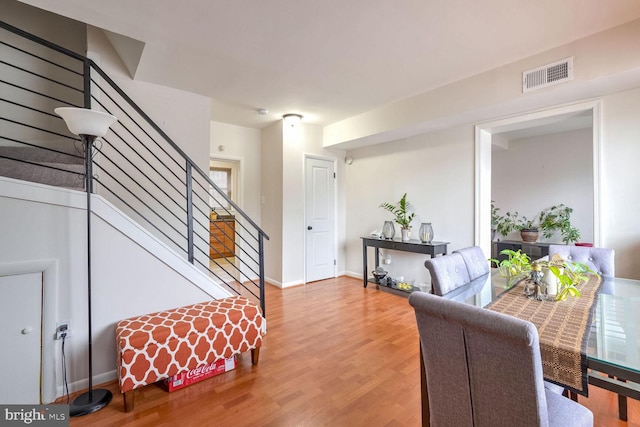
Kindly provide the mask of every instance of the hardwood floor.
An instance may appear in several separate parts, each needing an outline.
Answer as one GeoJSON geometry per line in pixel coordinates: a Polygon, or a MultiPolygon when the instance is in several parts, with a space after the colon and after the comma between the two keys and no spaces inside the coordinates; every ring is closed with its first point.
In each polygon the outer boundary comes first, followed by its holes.
{"type": "MultiPolygon", "coordinates": [[[[114,393],[113,401],[99,412],[71,420],[71,426],[297,426],[420,426],[419,353],[417,331],[413,312],[405,298],[378,290],[373,285],[364,290],[361,280],[342,277],[283,290],[268,285],[266,295],[268,333],[265,337],[258,366],[252,366],[249,352],[240,356],[238,366],[235,370],[170,393],[155,384],[144,388],[136,395],[135,411],[124,413],[122,397],[115,383],[104,385],[114,393]]],[[[629,423],[617,420],[617,399],[612,393],[591,386],[588,400],[580,396],[579,401],[595,413],[595,426],[640,426],[640,402],[629,399],[629,423]]]]}

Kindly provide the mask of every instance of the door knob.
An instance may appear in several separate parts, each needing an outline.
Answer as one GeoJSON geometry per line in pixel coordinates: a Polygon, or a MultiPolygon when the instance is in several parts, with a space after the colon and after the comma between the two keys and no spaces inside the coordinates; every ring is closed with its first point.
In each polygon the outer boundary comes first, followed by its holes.
{"type": "Polygon", "coordinates": [[[24,335],[30,334],[32,332],[32,328],[28,326],[23,329],[22,329],[21,333],[24,335]]]}
{"type": "Polygon", "coordinates": [[[312,226],[308,226],[307,229],[308,230],[312,230],[312,226]]]}

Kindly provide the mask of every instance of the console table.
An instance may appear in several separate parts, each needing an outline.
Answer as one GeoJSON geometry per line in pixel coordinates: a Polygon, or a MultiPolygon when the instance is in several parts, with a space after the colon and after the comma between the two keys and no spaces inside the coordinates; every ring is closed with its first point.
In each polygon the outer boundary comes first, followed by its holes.
{"type": "Polygon", "coordinates": [[[439,254],[447,255],[447,245],[451,242],[433,241],[429,243],[423,243],[418,240],[412,240],[404,242],[399,239],[389,239],[370,237],[362,237],[363,247],[363,284],[366,289],[369,282],[368,277],[369,273],[367,255],[367,247],[375,248],[375,268],[379,267],[379,249],[387,249],[406,252],[419,253],[430,255],[430,257],[434,257],[439,254]]]}
{"type": "Polygon", "coordinates": [[[492,256],[500,261],[507,258],[507,255],[501,255],[500,252],[505,249],[509,249],[515,251],[520,250],[527,255],[533,260],[549,255],[549,246],[552,244],[559,244],[557,243],[524,242],[523,241],[505,240],[492,242],[495,252],[492,256]]]}

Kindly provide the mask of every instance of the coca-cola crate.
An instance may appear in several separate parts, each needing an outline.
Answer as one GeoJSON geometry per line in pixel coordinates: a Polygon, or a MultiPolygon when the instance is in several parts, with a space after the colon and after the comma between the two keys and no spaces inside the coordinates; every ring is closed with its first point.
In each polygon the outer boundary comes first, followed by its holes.
{"type": "Polygon", "coordinates": [[[205,364],[188,371],[182,372],[164,380],[163,383],[167,391],[171,392],[206,379],[229,371],[235,369],[236,365],[236,361],[235,356],[225,359],[221,359],[210,364],[205,364]]]}

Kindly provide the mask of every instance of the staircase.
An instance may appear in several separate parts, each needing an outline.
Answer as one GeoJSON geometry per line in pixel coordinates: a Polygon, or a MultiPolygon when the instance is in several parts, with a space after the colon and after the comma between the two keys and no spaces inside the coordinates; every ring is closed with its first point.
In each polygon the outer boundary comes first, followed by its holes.
{"type": "Polygon", "coordinates": [[[54,186],[84,190],[84,156],[79,138],[69,133],[62,119],[52,112],[56,106],[70,106],[96,109],[117,116],[118,121],[96,147],[93,162],[95,191],[159,239],[196,268],[233,294],[244,295],[260,303],[264,314],[264,239],[269,236],[210,180],[208,171],[203,171],[113,80],[90,59],[28,33],[5,22],[0,22],[0,75],[0,176],[54,186]],[[220,215],[234,215],[235,231],[225,231],[221,241],[220,233],[212,233],[211,213],[214,206],[220,215]],[[235,242],[233,249],[224,246],[224,237],[235,242]],[[223,243],[225,255],[215,254],[220,245],[211,243],[223,243]]]}
{"type": "Polygon", "coordinates": [[[84,162],[81,156],[63,152],[46,150],[39,147],[17,146],[0,146],[0,174],[6,177],[55,186],[76,189],[84,189],[84,162]]]}

